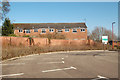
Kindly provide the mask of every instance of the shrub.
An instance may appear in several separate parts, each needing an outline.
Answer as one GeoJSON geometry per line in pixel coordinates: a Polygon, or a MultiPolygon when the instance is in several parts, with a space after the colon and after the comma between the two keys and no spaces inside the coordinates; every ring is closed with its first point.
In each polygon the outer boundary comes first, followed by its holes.
{"type": "Polygon", "coordinates": [[[65,39],[65,36],[61,34],[56,34],[54,39],[65,39]]]}
{"type": "Polygon", "coordinates": [[[46,46],[35,46],[23,47],[21,43],[20,42],[21,46],[12,46],[10,45],[5,48],[2,48],[2,59],[4,59],[2,60],[11,58],[15,57],[27,55],[34,54],[38,54],[46,52],[62,51],[66,51],[81,50],[99,50],[104,49],[101,47],[103,46],[99,44],[97,45],[96,43],[96,46],[91,45],[93,46],[89,45],[81,45],[83,46],[77,45],[72,46],[74,45],[64,45],[58,46],[60,45],[56,46],[48,46],[50,45],[46,46]]]}
{"type": "Polygon", "coordinates": [[[25,35],[22,37],[31,37],[29,35],[25,35]]]}
{"type": "Polygon", "coordinates": [[[11,34],[7,35],[10,36],[17,37],[15,34],[11,34]]]}
{"type": "Polygon", "coordinates": [[[43,38],[54,39],[65,39],[65,36],[58,33],[53,33],[51,34],[47,33],[49,34],[39,35],[39,36],[43,38]]]}

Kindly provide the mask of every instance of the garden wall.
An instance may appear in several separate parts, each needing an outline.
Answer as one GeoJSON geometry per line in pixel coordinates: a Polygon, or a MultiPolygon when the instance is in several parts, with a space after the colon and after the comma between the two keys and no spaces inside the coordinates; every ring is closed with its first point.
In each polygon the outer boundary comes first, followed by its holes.
{"type": "Polygon", "coordinates": [[[44,46],[48,45],[53,46],[65,46],[72,45],[76,46],[90,44],[88,45],[92,45],[95,43],[91,40],[70,40],[56,39],[52,39],[48,40],[47,38],[33,38],[31,39],[27,37],[9,37],[3,36],[5,37],[0,37],[0,38],[2,41],[2,45],[3,47],[7,47],[8,45],[13,46],[34,46],[32,45],[40,46],[44,46]]]}

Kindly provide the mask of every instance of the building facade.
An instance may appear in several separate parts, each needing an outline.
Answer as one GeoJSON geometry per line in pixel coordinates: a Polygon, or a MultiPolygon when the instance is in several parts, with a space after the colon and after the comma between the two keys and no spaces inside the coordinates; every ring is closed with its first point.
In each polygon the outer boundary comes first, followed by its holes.
{"type": "Polygon", "coordinates": [[[74,40],[87,40],[87,27],[85,23],[15,23],[13,24],[14,26],[14,34],[16,34],[18,36],[31,35],[29,36],[39,37],[41,35],[52,34],[57,33],[65,36],[65,39],[74,40]]]}

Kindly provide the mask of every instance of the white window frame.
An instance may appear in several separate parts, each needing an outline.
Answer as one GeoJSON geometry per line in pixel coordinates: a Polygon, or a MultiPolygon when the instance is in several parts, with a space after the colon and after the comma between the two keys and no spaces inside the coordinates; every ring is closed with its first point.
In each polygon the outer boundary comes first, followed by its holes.
{"type": "Polygon", "coordinates": [[[34,32],[38,32],[38,29],[34,29],[34,32]]]}
{"type": "Polygon", "coordinates": [[[46,29],[41,29],[41,33],[44,34],[43,32],[44,30],[46,34],[46,29]]]}
{"type": "Polygon", "coordinates": [[[54,29],[49,29],[49,32],[54,32],[54,29]]]}
{"type": "Polygon", "coordinates": [[[23,31],[23,29],[19,29],[19,33],[22,33],[23,31]]]}
{"type": "Polygon", "coordinates": [[[77,33],[77,30],[75,27],[73,30],[72,28],[72,32],[74,33],[77,33]],[[74,30],[75,29],[76,32],[74,32],[74,30]]]}
{"type": "Polygon", "coordinates": [[[58,29],[57,31],[58,33],[62,33],[63,32],[62,29],[58,29]],[[60,31],[62,32],[59,32],[60,31]]]}
{"type": "Polygon", "coordinates": [[[28,35],[30,33],[30,29],[26,29],[25,32],[26,34],[28,30],[29,31],[28,35]]]}
{"type": "Polygon", "coordinates": [[[67,29],[67,31],[66,30],[65,28],[65,32],[68,32],[69,32],[69,29],[67,29]]]}
{"type": "Polygon", "coordinates": [[[80,31],[82,32],[86,32],[85,31],[85,28],[81,28],[80,31]],[[84,30],[84,31],[83,31],[83,30],[84,30]]]}

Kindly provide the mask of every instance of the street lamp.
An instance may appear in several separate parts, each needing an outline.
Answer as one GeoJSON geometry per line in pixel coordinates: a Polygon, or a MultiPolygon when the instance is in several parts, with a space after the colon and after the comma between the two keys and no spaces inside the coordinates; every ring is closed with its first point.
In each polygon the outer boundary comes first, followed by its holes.
{"type": "Polygon", "coordinates": [[[113,29],[113,24],[115,24],[115,22],[113,22],[112,25],[112,49],[114,49],[114,42],[113,39],[114,41],[113,29]]]}

